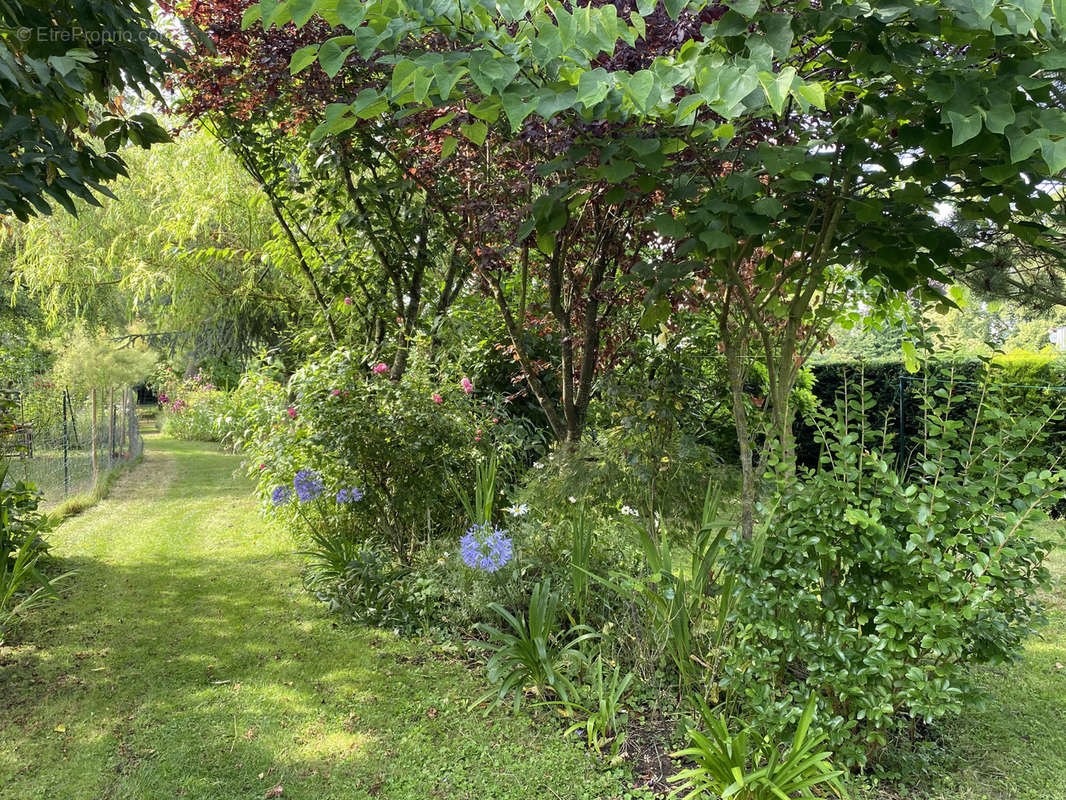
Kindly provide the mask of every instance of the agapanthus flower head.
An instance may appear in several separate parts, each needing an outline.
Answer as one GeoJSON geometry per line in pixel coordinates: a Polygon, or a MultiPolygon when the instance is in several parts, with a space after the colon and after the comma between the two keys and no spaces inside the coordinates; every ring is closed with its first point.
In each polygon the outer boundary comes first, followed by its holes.
{"type": "Polygon", "coordinates": [[[363,492],[358,488],[354,486],[350,487],[342,488],[336,493],[336,500],[337,504],[341,505],[358,502],[363,498],[363,492]]]}
{"type": "Polygon", "coordinates": [[[279,485],[273,489],[271,498],[272,502],[275,507],[286,504],[290,500],[292,493],[292,488],[286,485],[279,485]]]}
{"type": "Polygon", "coordinates": [[[486,523],[472,525],[460,540],[460,554],[465,564],[470,567],[492,573],[497,571],[513,558],[513,542],[507,535],[508,531],[486,523]]]}
{"type": "Polygon", "coordinates": [[[318,473],[312,470],[302,470],[296,473],[293,483],[297,496],[300,502],[307,502],[320,496],[324,490],[324,484],[318,473]]]}

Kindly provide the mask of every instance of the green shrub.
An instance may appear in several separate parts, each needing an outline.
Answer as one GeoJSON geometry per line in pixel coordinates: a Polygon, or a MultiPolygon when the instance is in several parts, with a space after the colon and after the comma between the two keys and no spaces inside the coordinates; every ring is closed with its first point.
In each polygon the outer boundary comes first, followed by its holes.
{"type": "Polygon", "coordinates": [[[42,497],[33,484],[21,480],[8,482],[8,463],[0,459],[0,552],[6,557],[14,558],[13,553],[27,542],[35,552],[44,552],[48,546],[42,536],[51,526],[49,518],[38,510],[39,504],[42,497]]]}
{"type": "Polygon", "coordinates": [[[500,417],[488,407],[482,407],[455,381],[445,386],[413,372],[396,382],[360,363],[350,351],[340,350],[303,368],[290,381],[288,406],[277,405],[278,397],[271,395],[266,415],[246,414],[252,430],[240,439],[265,497],[278,485],[287,484],[299,470],[317,470],[328,484],[359,486],[364,496],[351,519],[353,541],[385,549],[394,557],[409,562],[421,548],[436,540],[452,542],[469,525],[452,485],[473,486],[475,466],[493,452],[498,457],[500,475],[508,475],[519,446],[495,436],[500,417]]]}
{"type": "Polygon", "coordinates": [[[820,715],[838,755],[850,764],[860,764],[919,719],[927,721],[960,710],[971,691],[964,667],[970,663],[1003,661],[1015,654],[1039,613],[1033,590],[1048,576],[1041,564],[1048,546],[1030,533],[1029,523],[1061,492],[1062,472],[1027,470],[1022,464],[1039,459],[1050,426],[1061,414],[1049,408],[1042,417],[1015,417],[1003,410],[1003,398],[987,385],[963,413],[957,411],[951,386],[939,388],[926,404],[915,461],[898,468],[891,435],[870,428],[867,412],[873,398],[862,391],[820,419],[823,454],[821,467],[788,484],[766,523],[766,537],[746,541],[735,536],[726,556],[727,568],[737,577],[732,635],[723,681],[759,725],[772,732],[788,724],[793,707],[814,691],[820,696],[820,715]]]}
{"type": "MultiPolygon", "coordinates": [[[[54,593],[51,582],[36,566],[47,550],[47,544],[42,536],[52,525],[51,519],[38,511],[40,495],[31,484],[19,481],[6,486],[7,464],[0,461],[0,642],[21,615],[38,606],[54,593]]],[[[67,574],[53,580],[65,579],[67,574]]]]}
{"type": "Polygon", "coordinates": [[[217,415],[214,421],[214,426],[220,445],[232,452],[241,452],[248,448],[255,449],[255,440],[271,430],[271,426],[278,421],[288,405],[285,388],[275,379],[266,374],[255,372],[249,372],[242,376],[234,389],[220,394],[216,408],[217,415]]]}

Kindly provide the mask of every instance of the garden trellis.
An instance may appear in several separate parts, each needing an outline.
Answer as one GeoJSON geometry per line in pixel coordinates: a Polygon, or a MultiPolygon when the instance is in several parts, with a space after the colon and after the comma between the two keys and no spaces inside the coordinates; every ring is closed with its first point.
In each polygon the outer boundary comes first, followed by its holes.
{"type": "Polygon", "coordinates": [[[69,496],[92,491],[101,475],[118,465],[136,458],[143,452],[143,442],[140,434],[135,391],[127,386],[97,389],[77,398],[69,390],[47,386],[39,386],[29,391],[8,390],[0,394],[4,432],[0,440],[0,457],[13,459],[16,463],[9,472],[9,478],[31,481],[43,493],[46,504],[55,504],[69,496]]]}

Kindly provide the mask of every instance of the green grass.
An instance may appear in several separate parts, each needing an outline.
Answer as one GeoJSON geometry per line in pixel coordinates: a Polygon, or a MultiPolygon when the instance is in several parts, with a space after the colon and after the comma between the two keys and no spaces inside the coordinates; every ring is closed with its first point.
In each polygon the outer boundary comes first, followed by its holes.
{"type": "MultiPolygon", "coordinates": [[[[426,644],[339,623],[303,591],[290,538],[258,515],[248,482],[234,474],[239,462],[208,445],[150,438],[145,462],[117,480],[108,498],[51,534],[62,567],[79,569],[61,601],[34,615],[0,654],[0,799],[260,798],[280,783],[284,798],[597,798],[619,796],[619,783],[574,741],[563,741],[558,724],[500,710],[484,717],[466,705],[485,690],[477,673],[426,644]]],[[[1060,550],[1050,560],[1056,580],[1047,598],[1049,622],[1015,665],[977,670],[978,683],[989,694],[986,708],[939,725],[939,742],[921,781],[890,791],[858,792],[859,798],[943,800],[1066,800],[1066,551],[1060,550]]]]}
{"type": "MultiPolygon", "coordinates": [[[[986,697],[984,707],[938,725],[934,750],[921,780],[893,789],[856,794],[861,800],[891,798],[931,800],[1066,800],[1066,550],[1060,548],[1049,557],[1048,563],[1055,580],[1044,597],[1049,622],[1027,645],[1019,662],[1005,666],[977,668],[975,681],[986,697]]],[[[1048,525],[1048,534],[1061,535],[1064,523],[1048,525]]]]}
{"type": "Polygon", "coordinates": [[[7,800],[109,798],[260,798],[280,783],[284,798],[588,798],[616,796],[617,784],[576,741],[564,741],[556,724],[500,711],[484,717],[466,706],[484,691],[479,675],[415,642],[338,623],[302,589],[290,539],[258,515],[248,482],[234,474],[239,462],[208,445],[152,438],[144,463],[116,483],[108,499],[59,527],[50,537],[64,567],[80,571],[59,602],[36,614],[0,652],[0,796],[7,800]]]}

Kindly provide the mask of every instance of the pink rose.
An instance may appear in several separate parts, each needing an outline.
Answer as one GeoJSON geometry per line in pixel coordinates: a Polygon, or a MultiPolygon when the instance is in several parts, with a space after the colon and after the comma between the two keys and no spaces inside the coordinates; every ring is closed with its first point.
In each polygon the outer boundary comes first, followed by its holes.
{"type": "Polygon", "coordinates": [[[352,298],[350,297],[345,297],[343,301],[345,305],[352,305],[352,298]]]}
{"type": "Polygon", "coordinates": [[[341,392],[340,391],[339,389],[335,389],[332,391],[332,395],[335,396],[339,396],[341,392]]]}
{"type": "Polygon", "coordinates": [[[388,366],[384,362],[380,362],[372,368],[373,373],[378,374],[382,374],[388,371],[388,366]]]}
{"type": "Polygon", "coordinates": [[[437,404],[442,404],[443,400],[442,396],[436,393],[435,392],[432,396],[433,401],[437,404]]]}
{"type": "Polygon", "coordinates": [[[470,381],[468,377],[463,377],[460,382],[460,384],[465,393],[470,394],[474,391],[474,387],[472,382],[470,381]]]}
{"type": "Polygon", "coordinates": [[[291,419],[295,419],[297,415],[297,413],[294,407],[289,407],[287,410],[288,415],[291,419]]]}

